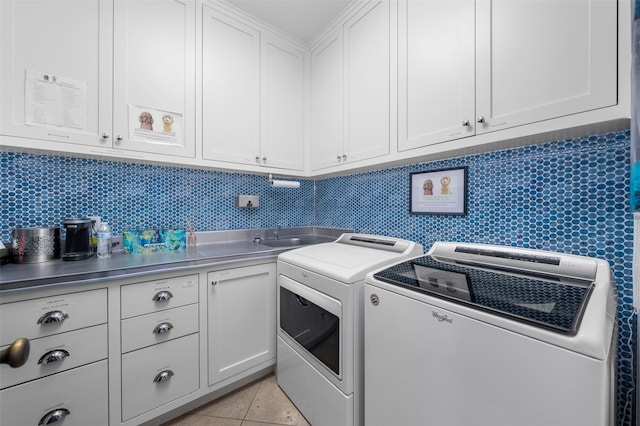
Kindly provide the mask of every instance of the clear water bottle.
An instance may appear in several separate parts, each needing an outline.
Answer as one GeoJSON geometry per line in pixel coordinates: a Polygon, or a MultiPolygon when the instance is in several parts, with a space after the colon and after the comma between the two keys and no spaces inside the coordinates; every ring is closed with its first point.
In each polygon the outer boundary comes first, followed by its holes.
{"type": "Polygon", "coordinates": [[[111,239],[111,230],[107,222],[101,222],[97,230],[97,254],[98,258],[107,258],[111,256],[111,246],[112,248],[111,239]]]}

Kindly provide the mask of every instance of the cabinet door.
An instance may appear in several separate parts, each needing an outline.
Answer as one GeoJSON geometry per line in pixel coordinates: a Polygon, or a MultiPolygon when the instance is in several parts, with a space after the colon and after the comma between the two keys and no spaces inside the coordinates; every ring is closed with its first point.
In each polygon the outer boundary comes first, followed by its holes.
{"type": "Polygon", "coordinates": [[[484,122],[477,126],[476,133],[487,132],[614,105],[617,101],[616,93],[617,81],[617,2],[613,0],[586,0],[582,1],[562,0],[545,1],[523,0],[477,0],[477,118],[484,117],[484,122]]]}
{"type": "Polygon", "coordinates": [[[0,60],[0,135],[41,141],[37,146],[43,149],[51,148],[49,141],[73,144],[102,145],[109,141],[101,136],[110,133],[111,123],[111,107],[112,1],[93,0],[81,1],[35,1],[3,0],[0,4],[0,46],[2,53],[0,60]]]}
{"type": "Polygon", "coordinates": [[[247,164],[260,164],[260,32],[214,9],[203,6],[202,75],[202,125],[203,155],[204,159],[247,164]]]}
{"type": "Polygon", "coordinates": [[[209,383],[211,385],[270,360],[275,360],[276,326],[276,263],[272,263],[208,273],[209,300],[208,315],[209,383]]]}
{"type": "Polygon", "coordinates": [[[346,116],[345,137],[346,145],[345,149],[346,161],[360,160],[388,154],[390,138],[390,2],[386,0],[372,0],[344,25],[345,51],[345,100],[346,116]]]}
{"type": "Polygon", "coordinates": [[[296,48],[281,41],[264,37],[262,45],[262,66],[261,151],[262,164],[266,166],[294,170],[304,170],[304,165],[304,124],[304,53],[296,48]]]}
{"type": "Polygon", "coordinates": [[[114,147],[127,150],[188,157],[195,157],[195,5],[193,0],[160,0],[151,2],[144,0],[117,0],[114,9],[114,134],[114,147]],[[146,114],[151,115],[151,124],[146,114]]]}
{"type": "Polygon", "coordinates": [[[398,150],[404,150],[474,135],[475,125],[475,31],[475,2],[471,0],[452,1],[448,0],[400,0],[398,7],[399,24],[398,41],[399,48],[398,97],[398,150]]]}
{"type": "Polygon", "coordinates": [[[327,39],[327,40],[311,52],[311,170],[317,170],[336,165],[342,161],[344,138],[344,72],[342,27],[327,39]]]}

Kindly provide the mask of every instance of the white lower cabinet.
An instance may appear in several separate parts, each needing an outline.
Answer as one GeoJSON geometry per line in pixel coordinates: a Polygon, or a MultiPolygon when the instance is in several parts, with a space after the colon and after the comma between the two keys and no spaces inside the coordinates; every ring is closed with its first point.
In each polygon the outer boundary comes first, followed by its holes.
{"type": "Polygon", "coordinates": [[[27,290],[17,293],[0,292],[0,351],[8,349],[18,337],[30,340],[30,351],[25,364],[15,367],[0,363],[0,426],[60,424],[67,426],[133,426],[166,422],[185,405],[215,393],[219,395],[273,368],[276,361],[276,261],[257,263],[244,261],[234,268],[218,269],[203,267],[189,273],[162,273],[150,275],[143,281],[127,278],[104,282],[101,289],[93,284],[78,284],[72,292],[63,293],[50,288],[27,290]]]}
{"type": "Polygon", "coordinates": [[[98,362],[16,386],[0,391],[0,424],[4,426],[21,425],[33,426],[51,424],[59,422],[65,426],[105,426],[109,424],[107,404],[108,392],[107,360],[98,362]]]}
{"type": "Polygon", "coordinates": [[[107,290],[103,288],[65,293],[36,290],[21,298],[0,294],[0,351],[8,350],[17,339],[26,339],[30,342],[25,364],[11,366],[5,362],[0,365],[0,425],[44,425],[63,421],[65,426],[108,425],[108,389],[107,360],[108,356],[107,307],[107,290]]]}
{"type": "Polygon", "coordinates": [[[263,364],[274,363],[276,355],[276,264],[276,262],[240,268],[223,270],[207,273],[208,297],[208,348],[209,382],[210,386],[237,375],[249,369],[263,364]]]}
{"type": "Polygon", "coordinates": [[[164,278],[121,286],[121,342],[122,362],[121,366],[122,392],[122,421],[124,422],[198,390],[200,381],[199,360],[198,279],[197,275],[164,278]]]}
{"type": "Polygon", "coordinates": [[[198,390],[199,384],[199,356],[198,333],[122,355],[122,422],[126,421],[160,406],[198,390]]]}

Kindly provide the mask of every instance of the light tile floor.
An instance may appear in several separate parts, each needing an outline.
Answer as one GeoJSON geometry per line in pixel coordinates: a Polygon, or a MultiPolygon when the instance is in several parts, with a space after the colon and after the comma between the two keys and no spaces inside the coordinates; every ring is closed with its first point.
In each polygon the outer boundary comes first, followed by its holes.
{"type": "Polygon", "coordinates": [[[227,395],[192,411],[162,426],[279,426],[283,425],[298,426],[311,426],[299,412],[277,384],[275,374],[270,374],[227,395]]]}

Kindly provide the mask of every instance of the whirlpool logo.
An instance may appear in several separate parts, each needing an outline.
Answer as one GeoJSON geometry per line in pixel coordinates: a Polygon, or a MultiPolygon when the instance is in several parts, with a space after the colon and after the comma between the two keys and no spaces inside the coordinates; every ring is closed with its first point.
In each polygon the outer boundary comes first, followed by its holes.
{"type": "Polygon", "coordinates": [[[446,315],[439,314],[438,312],[434,311],[432,311],[432,313],[433,317],[437,319],[440,322],[446,322],[451,324],[454,321],[446,315]]]}

